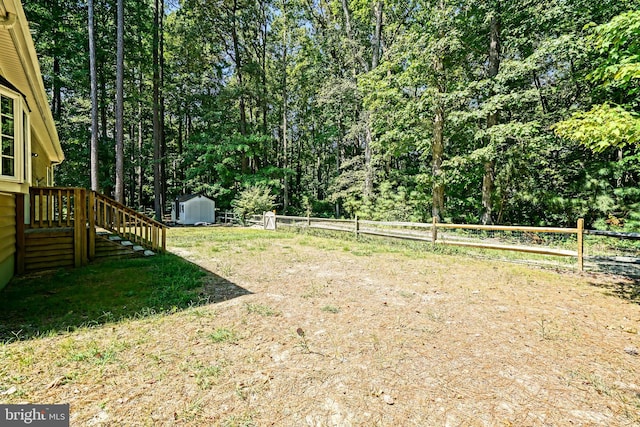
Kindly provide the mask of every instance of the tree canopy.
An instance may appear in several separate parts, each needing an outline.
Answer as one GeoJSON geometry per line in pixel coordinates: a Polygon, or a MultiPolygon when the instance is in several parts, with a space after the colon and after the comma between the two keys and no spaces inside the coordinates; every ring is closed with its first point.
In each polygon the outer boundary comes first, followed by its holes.
{"type": "Polygon", "coordinates": [[[558,135],[577,141],[597,152],[601,152],[612,147],[619,148],[640,143],[640,104],[637,100],[640,90],[640,11],[630,11],[614,17],[611,21],[594,27],[588,40],[593,50],[598,56],[597,67],[587,75],[587,79],[597,84],[596,97],[605,101],[593,106],[590,110],[576,112],[568,119],[557,123],[554,127],[558,135]]]}
{"type": "Polygon", "coordinates": [[[276,209],[281,213],[397,220],[429,221],[433,215],[445,221],[543,225],[573,225],[579,216],[597,227],[613,214],[633,229],[640,218],[639,162],[640,0],[569,1],[463,0],[197,0],[120,0],[124,13],[124,65],[119,96],[116,0],[93,0],[96,69],[97,129],[92,127],[88,15],[85,2],[65,0],[31,0],[25,4],[67,159],[58,169],[58,185],[89,186],[91,128],[97,134],[99,165],[98,188],[110,195],[117,187],[115,140],[121,137],[123,190],[126,203],[137,209],[167,210],[170,200],[184,193],[201,193],[216,199],[218,207],[231,209],[255,191],[273,195],[276,209]]]}

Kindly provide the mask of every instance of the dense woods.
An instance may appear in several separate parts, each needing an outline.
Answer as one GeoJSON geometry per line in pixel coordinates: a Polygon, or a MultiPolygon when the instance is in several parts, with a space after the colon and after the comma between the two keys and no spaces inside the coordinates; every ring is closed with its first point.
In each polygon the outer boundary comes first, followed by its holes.
{"type": "Polygon", "coordinates": [[[57,185],[92,187],[91,170],[96,174],[94,186],[138,209],[153,209],[159,217],[177,195],[198,192],[216,199],[219,207],[226,208],[247,194],[273,195],[279,213],[394,220],[430,221],[433,215],[444,221],[536,225],[574,225],[577,217],[585,217],[588,226],[640,228],[639,84],[640,80],[640,0],[290,0],[90,0],[92,15],[84,0],[29,0],[25,4],[67,160],[57,170],[57,185]],[[90,27],[96,68],[90,67],[90,27]],[[92,133],[96,158],[91,162],[92,133]]]}

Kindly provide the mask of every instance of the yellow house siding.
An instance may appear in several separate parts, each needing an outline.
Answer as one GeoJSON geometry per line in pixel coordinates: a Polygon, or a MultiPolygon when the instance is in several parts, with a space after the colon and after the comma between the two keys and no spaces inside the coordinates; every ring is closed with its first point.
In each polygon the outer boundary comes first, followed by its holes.
{"type": "Polygon", "coordinates": [[[15,264],[16,225],[15,208],[15,195],[12,194],[0,193],[0,289],[6,285],[14,274],[15,264]]]}

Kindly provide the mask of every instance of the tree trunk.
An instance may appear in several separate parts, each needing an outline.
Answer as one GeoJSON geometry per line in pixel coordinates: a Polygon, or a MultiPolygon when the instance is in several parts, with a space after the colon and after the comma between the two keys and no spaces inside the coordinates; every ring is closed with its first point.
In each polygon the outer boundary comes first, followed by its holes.
{"type": "MultiPolygon", "coordinates": [[[[158,38],[159,42],[159,86],[158,90],[159,106],[159,124],[160,146],[160,187],[161,211],[164,216],[164,212],[167,190],[166,153],[167,153],[165,129],[165,111],[164,88],[164,73],[165,69],[164,50],[164,16],[165,4],[164,0],[160,0],[158,38]]],[[[159,220],[162,221],[162,215],[159,220]]]]}
{"type": "MultiPolygon", "coordinates": [[[[234,0],[233,3],[231,32],[234,55],[234,59],[240,94],[239,101],[239,112],[240,116],[239,131],[242,136],[247,136],[247,128],[246,105],[244,91],[243,72],[242,68],[243,66],[238,33],[237,24],[238,1],[234,0]]],[[[246,152],[241,152],[241,169],[243,174],[248,173],[249,164],[246,152]]]]}
{"type": "Polygon", "coordinates": [[[91,189],[94,191],[99,191],[99,153],[98,105],[97,84],[96,61],[95,33],[94,24],[94,0],[88,0],[88,22],[90,77],[91,119],[90,165],[90,173],[91,189]]]}
{"type": "Polygon", "coordinates": [[[383,13],[383,1],[377,1],[374,8],[374,12],[376,24],[374,36],[372,42],[372,61],[371,70],[375,69],[378,65],[380,60],[381,52],[381,45],[383,13]]]}
{"type": "Polygon", "coordinates": [[[267,42],[269,27],[266,16],[266,7],[263,2],[262,6],[263,20],[263,25],[262,32],[263,42],[261,50],[262,86],[262,101],[261,105],[262,109],[262,120],[263,134],[266,135],[268,131],[268,113],[269,109],[268,100],[267,73],[267,42]]]}
{"type": "Polygon", "coordinates": [[[434,117],[432,151],[432,174],[433,178],[432,197],[432,215],[439,223],[444,216],[444,187],[442,166],[444,150],[444,127],[445,115],[444,108],[441,104],[442,100],[439,100],[434,117]]]}
{"type": "Polygon", "coordinates": [[[283,100],[282,113],[282,133],[283,155],[284,153],[283,162],[284,175],[283,180],[283,214],[286,215],[289,204],[289,179],[288,175],[289,161],[288,126],[288,101],[287,78],[287,55],[288,51],[287,36],[286,28],[283,34],[283,51],[282,82],[282,96],[283,100]]]}
{"type": "Polygon", "coordinates": [[[124,204],[124,0],[118,0],[117,5],[117,53],[116,76],[116,130],[116,165],[115,188],[115,200],[124,204]]]}
{"type": "Polygon", "coordinates": [[[137,151],[138,156],[137,161],[137,209],[143,209],[143,192],[144,172],[143,163],[144,165],[143,150],[143,112],[142,97],[144,88],[143,83],[142,67],[140,67],[138,77],[138,108],[137,119],[138,123],[137,136],[137,151]]]}
{"type": "Polygon", "coordinates": [[[362,56],[358,51],[355,41],[353,37],[353,33],[351,25],[351,13],[349,9],[347,0],[341,0],[342,7],[343,11],[345,30],[346,36],[351,48],[354,64],[353,72],[355,77],[358,73],[356,69],[355,62],[359,63],[365,72],[369,72],[369,64],[364,60],[362,56]]]}
{"type": "MultiPolygon", "coordinates": [[[[99,100],[100,120],[101,127],[100,128],[100,135],[102,140],[105,141],[107,140],[108,119],[107,118],[107,95],[105,71],[100,72],[101,68],[103,68],[105,64],[101,63],[97,68],[98,75],[100,87],[100,96],[99,100]]],[[[96,56],[96,61],[98,58],[96,56]]]]}
{"type": "Polygon", "coordinates": [[[364,158],[364,162],[365,174],[363,194],[364,198],[371,198],[373,195],[374,179],[374,175],[372,163],[372,151],[371,146],[372,142],[371,119],[369,112],[365,112],[364,117],[365,123],[364,158]]]}
{"type": "Polygon", "coordinates": [[[161,148],[162,140],[161,136],[160,105],[160,74],[159,51],[160,14],[164,12],[160,10],[160,0],[155,0],[153,35],[153,50],[152,54],[153,70],[153,166],[154,188],[154,208],[156,220],[161,221],[163,216],[163,205],[161,177],[161,148]]]}
{"type": "MultiPolygon", "coordinates": [[[[495,173],[495,162],[492,156],[484,161],[484,170],[482,190],[482,204],[483,210],[481,220],[481,224],[493,224],[493,200],[495,173]]],[[[500,36],[500,20],[497,15],[499,10],[492,15],[490,22],[490,38],[489,53],[488,76],[491,79],[495,79],[499,71],[501,57],[500,36]]],[[[488,113],[487,122],[487,129],[491,128],[499,123],[499,110],[488,113]]],[[[490,144],[490,139],[485,143],[490,144]]]]}

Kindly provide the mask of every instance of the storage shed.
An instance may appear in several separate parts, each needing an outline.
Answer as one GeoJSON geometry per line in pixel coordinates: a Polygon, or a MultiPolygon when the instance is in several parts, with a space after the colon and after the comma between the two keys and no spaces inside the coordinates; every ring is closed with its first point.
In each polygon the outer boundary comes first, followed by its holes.
{"type": "Polygon", "coordinates": [[[172,220],[178,224],[191,225],[202,223],[215,223],[215,202],[207,197],[200,195],[186,195],[175,198],[172,211],[172,220]]]}

